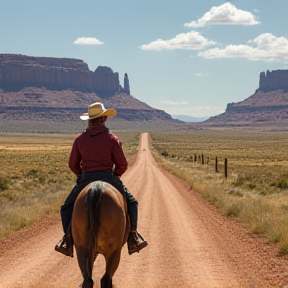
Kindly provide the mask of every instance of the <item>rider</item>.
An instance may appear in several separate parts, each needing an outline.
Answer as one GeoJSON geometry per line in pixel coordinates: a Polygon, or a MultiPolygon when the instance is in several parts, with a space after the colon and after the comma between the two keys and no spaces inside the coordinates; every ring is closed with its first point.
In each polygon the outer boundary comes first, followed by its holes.
{"type": "Polygon", "coordinates": [[[63,229],[65,234],[62,240],[55,246],[55,250],[73,258],[73,241],[70,229],[73,207],[77,197],[83,188],[91,182],[99,180],[107,182],[114,186],[126,198],[128,214],[130,219],[131,229],[127,241],[129,254],[139,251],[148,245],[148,244],[137,231],[138,202],[123,184],[120,178],[127,168],[127,162],[117,137],[111,133],[105,125],[107,117],[112,116],[116,116],[117,113],[115,109],[106,109],[102,103],[98,102],[91,104],[88,108],[88,113],[83,113],[80,117],[81,120],[88,120],[88,126],[86,130],[75,139],[72,148],[69,161],[69,168],[76,174],[77,178],[76,184],[61,207],[61,217],[63,229]]]}

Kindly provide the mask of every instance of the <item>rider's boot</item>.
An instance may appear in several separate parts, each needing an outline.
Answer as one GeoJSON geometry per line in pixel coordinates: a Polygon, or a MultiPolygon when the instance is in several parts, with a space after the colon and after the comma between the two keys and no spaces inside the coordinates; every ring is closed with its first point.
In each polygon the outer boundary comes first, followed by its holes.
{"type": "Polygon", "coordinates": [[[129,215],[131,227],[131,230],[129,234],[127,242],[129,256],[133,253],[138,252],[142,249],[146,247],[148,244],[143,238],[137,231],[138,213],[138,205],[137,201],[135,201],[128,203],[130,204],[128,208],[129,215]]]}
{"type": "Polygon", "coordinates": [[[127,243],[128,247],[128,252],[130,256],[133,253],[138,252],[138,254],[140,250],[144,248],[148,245],[147,241],[145,241],[141,235],[135,230],[131,230],[128,237],[127,243]]]}
{"type": "Polygon", "coordinates": [[[59,243],[55,246],[55,250],[67,256],[74,257],[73,252],[73,241],[71,235],[70,235],[67,233],[66,233],[63,238],[63,239],[59,241],[59,243]]]}

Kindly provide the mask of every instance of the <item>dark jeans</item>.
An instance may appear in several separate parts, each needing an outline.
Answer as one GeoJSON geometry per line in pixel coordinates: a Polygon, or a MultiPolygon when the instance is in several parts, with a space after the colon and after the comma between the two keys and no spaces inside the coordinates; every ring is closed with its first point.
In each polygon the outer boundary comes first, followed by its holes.
{"type": "Polygon", "coordinates": [[[82,175],[78,176],[77,179],[76,184],[66,199],[60,210],[63,229],[65,234],[69,228],[70,222],[71,222],[72,214],[75,202],[77,197],[84,187],[94,181],[100,180],[108,183],[115,187],[125,198],[127,203],[128,213],[130,220],[132,230],[137,230],[138,212],[138,202],[134,197],[123,184],[121,180],[116,177],[113,173],[105,172],[93,172],[87,173],[82,177],[82,175]]]}

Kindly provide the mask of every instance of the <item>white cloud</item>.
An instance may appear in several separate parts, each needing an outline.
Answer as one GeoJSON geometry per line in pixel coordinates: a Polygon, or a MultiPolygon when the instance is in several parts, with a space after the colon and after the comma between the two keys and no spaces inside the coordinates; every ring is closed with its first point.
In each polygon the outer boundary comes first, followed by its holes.
{"type": "Polygon", "coordinates": [[[177,102],[169,100],[163,100],[156,103],[155,102],[154,107],[163,110],[172,115],[183,115],[197,117],[207,117],[214,116],[220,114],[224,112],[226,107],[222,107],[202,106],[193,106],[186,101],[181,101],[177,102]]]}
{"type": "Polygon", "coordinates": [[[210,74],[204,73],[198,72],[200,73],[196,73],[196,76],[201,77],[206,77],[210,74]]]}
{"type": "Polygon", "coordinates": [[[165,40],[159,39],[148,44],[147,44],[140,46],[141,49],[146,50],[154,50],[158,51],[163,50],[174,50],[178,49],[189,50],[199,50],[214,45],[218,44],[217,43],[211,40],[209,40],[202,36],[199,32],[193,31],[192,31],[188,33],[183,33],[176,35],[177,36],[171,39],[167,40],[165,40]]]}
{"type": "Polygon", "coordinates": [[[288,39],[284,37],[277,37],[269,33],[265,33],[252,40],[248,41],[247,45],[229,45],[222,49],[218,48],[209,49],[205,51],[198,53],[198,56],[208,59],[223,58],[246,58],[250,60],[257,61],[283,61],[288,60],[288,39]]]}
{"type": "Polygon", "coordinates": [[[159,101],[159,103],[169,105],[176,105],[174,106],[181,105],[185,105],[190,103],[186,101],[184,101],[176,102],[168,100],[161,100],[163,101],[159,101]]]}
{"type": "Polygon", "coordinates": [[[105,44],[94,37],[80,37],[78,38],[74,41],[74,44],[85,45],[98,45],[105,44]]]}
{"type": "Polygon", "coordinates": [[[187,106],[186,104],[186,107],[167,107],[167,109],[166,109],[162,107],[161,109],[172,115],[185,115],[195,117],[209,117],[213,116],[218,115],[225,112],[225,108],[227,107],[222,107],[202,106],[187,106]]]}
{"type": "Polygon", "coordinates": [[[238,9],[232,4],[229,1],[219,6],[213,6],[210,11],[205,13],[202,18],[198,19],[197,21],[193,21],[189,23],[185,23],[185,27],[203,27],[213,25],[254,25],[261,24],[255,18],[252,13],[238,9]]]}

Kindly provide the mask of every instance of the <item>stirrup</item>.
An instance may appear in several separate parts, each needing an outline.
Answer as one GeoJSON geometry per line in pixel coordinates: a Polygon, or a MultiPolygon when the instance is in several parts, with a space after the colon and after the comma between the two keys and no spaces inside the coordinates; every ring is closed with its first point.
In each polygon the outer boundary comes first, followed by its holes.
{"type": "Polygon", "coordinates": [[[67,239],[64,235],[63,239],[58,242],[55,247],[55,251],[59,252],[67,256],[69,256],[73,258],[74,257],[73,252],[73,245],[70,245],[69,247],[68,241],[69,243],[69,239],[67,242],[67,239]]]}
{"type": "Polygon", "coordinates": [[[134,254],[132,253],[138,252],[144,248],[148,245],[147,241],[145,240],[144,239],[137,231],[132,231],[134,232],[130,232],[127,243],[128,249],[128,251],[129,255],[134,254]]]}

